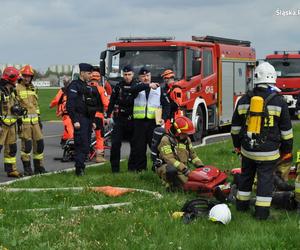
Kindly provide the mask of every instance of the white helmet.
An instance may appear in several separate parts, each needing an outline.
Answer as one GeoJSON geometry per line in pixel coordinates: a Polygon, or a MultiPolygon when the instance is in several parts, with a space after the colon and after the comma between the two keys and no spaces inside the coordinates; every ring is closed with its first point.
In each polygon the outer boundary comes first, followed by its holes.
{"type": "Polygon", "coordinates": [[[269,84],[275,84],[276,82],[277,76],[276,72],[274,68],[271,64],[267,62],[263,62],[256,67],[254,73],[254,84],[258,84],[262,83],[269,84]]]}
{"type": "Polygon", "coordinates": [[[229,223],[231,220],[231,212],[227,205],[225,204],[218,204],[211,208],[211,209],[209,213],[209,220],[210,220],[214,222],[220,222],[224,224],[224,225],[229,223]]]}

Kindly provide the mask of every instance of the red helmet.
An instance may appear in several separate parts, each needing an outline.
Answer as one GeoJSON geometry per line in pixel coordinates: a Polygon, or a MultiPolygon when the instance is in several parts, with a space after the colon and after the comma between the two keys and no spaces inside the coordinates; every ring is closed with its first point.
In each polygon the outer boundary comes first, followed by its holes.
{"type": "Polygon", "coordinates": [[[89,79],[93,80],[100,81],[101,77],[100,73],[97,71],[93,71],[91,74],[91,78],[89,79]]]}
{"type": "Polygon", "coordinates": [[[164,79],[168,79],[176,77],[175,76],[174,72],[172,70],[168,69],[164,71],[161,75],[161,77],[164,79]]]}
{"type": "Polygon", "coordinates": [[[19,79],[20,73],[16,68],[12,67],[6,67],[3,72],[2,77],[1,75],[1,79],[6,80],[11,83],[15,85],[16,81],[19,79]]]}
{"type": "Polygon", "coordinates": [[[177,136],[181,134],[186,134],[191,135],[195,133],[195,129],[191,120],[188,118],[184,116],[181,116],[176,118],[173,124],[173,126],[175,130],[175,136],[177,136]]]}
{"type": "Polygon", "coordinates": [[[29,65],[26,65],[22,67],[20,71],[21,74],[23,75],[27,75],[34,76],[34,72],[33,68],[29,65]]]}

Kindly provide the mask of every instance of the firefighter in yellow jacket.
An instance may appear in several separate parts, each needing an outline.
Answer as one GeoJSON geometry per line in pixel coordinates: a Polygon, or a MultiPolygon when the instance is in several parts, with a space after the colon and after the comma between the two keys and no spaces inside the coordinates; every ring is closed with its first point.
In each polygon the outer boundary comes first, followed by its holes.
{"type": "Polygon", "coordinates": [[[21,106],[18,106],[15,94],[15,86],[17,81],[19,77],[19,71],[13,67],[6,67],[4,71],[0,81],[0,144],[0,153],[4,145],[5,148],[4,153],[4,167],[8,177],[13,177],[17,178],[23,176],[16,170],[16,156],[17,148],[16,139],[17,141],[16,132],[17,112],[21,106]]]}
{"type": "Polygon", "coordinates": [[[25,65],[20,71],[22,78],[21,82],[16,86],[17,94],[18,98],[21,106],[27,109],[27,115],[22,117],[22,122],[20,135],[21,141],[21,159],[23,164],[24,170],[24,175],[32,175],[33,173],[31,166],[31,152],[33,147],[33,156],[34,174],[41,174],[46,172],[43,163],[43,158],[44,144],[42,130],[42,125],[40,119],[40,112],[38,102],[38,97],[36,88],[32,84],[32,80],[34,76],[34,71],[30,65],[25,65]]]}
{"type": "Polygon", "coordinates": [[[182,188],[182,185],[187,182],[190,171],[188,164],[190,163],[197,167],[202,167],[203,165],[202,161],[198,157],[193,148],[189,135],[192,135],[195,131],[194,127],[191,120],[186,117],[182,116],[176,118],[170,129],[169,133],[163,136],[159,145],[158,144],[159,157],[162,161],[162,165],[156,169],[157,174],[158,174],[166,185],[167,189],[172,190],[178,188],[182,188]]]}

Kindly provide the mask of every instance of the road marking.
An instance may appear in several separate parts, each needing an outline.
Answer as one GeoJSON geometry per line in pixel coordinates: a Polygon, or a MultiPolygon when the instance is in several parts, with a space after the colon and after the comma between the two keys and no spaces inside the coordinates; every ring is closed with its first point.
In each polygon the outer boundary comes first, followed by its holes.
{"type": "Polygon", "coordinates": [[[61,137],[61,135],[50,135],[48,136],[44,136],[44,138],[48,138],[61,137]]]}

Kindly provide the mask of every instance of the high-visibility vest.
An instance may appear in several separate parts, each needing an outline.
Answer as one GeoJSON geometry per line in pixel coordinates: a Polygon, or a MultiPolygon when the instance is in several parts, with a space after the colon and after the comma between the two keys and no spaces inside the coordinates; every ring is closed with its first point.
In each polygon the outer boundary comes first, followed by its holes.
{"type": "Polygon", "coordinates": [[[148,97],[148,101],[146,98],[146,92],[144,91],[139,92],[138,96],[136,97],[134,101],[133,116],[134,119],[143,119],[147,117],[149,119],[155,119],[155,111],[161,107],[160,98],[161,94],[161,90],[160,87],[155,90],[151,89],[148,97]]]}

